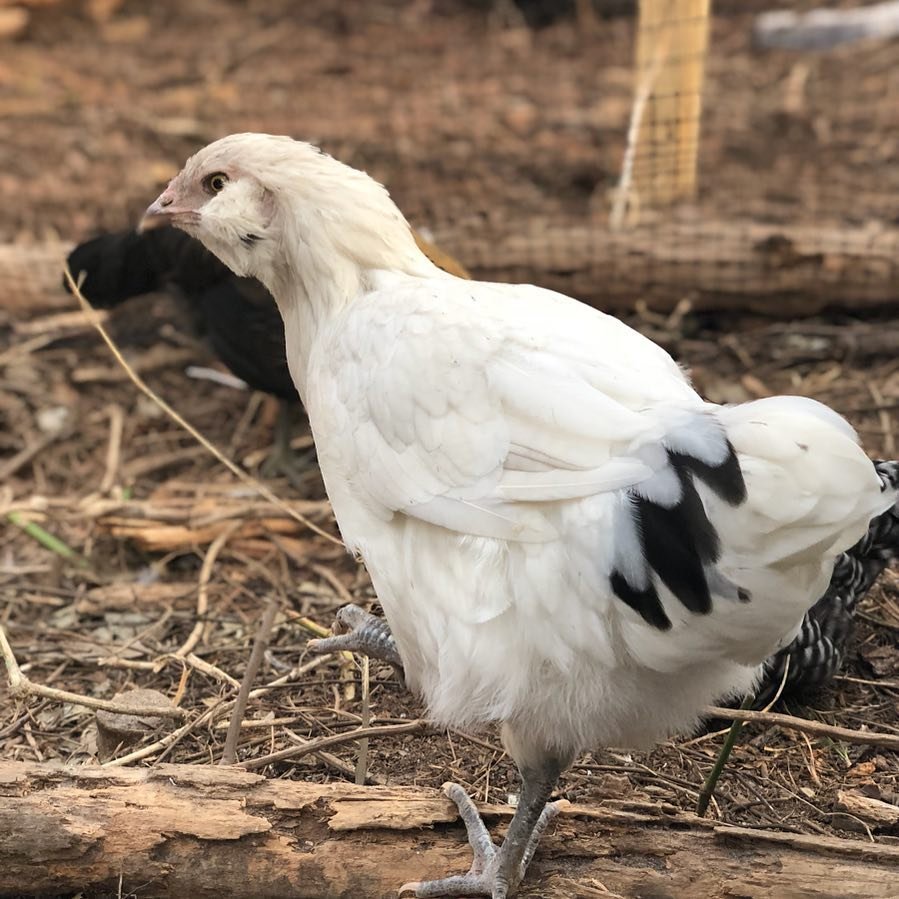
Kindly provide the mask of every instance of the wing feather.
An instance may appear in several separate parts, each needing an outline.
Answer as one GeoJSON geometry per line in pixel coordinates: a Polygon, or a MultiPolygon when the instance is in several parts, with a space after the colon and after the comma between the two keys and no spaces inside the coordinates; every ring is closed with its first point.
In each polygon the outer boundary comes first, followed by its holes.
{"type": "Polygon", "coordinates": [[[400,512],[461,533],[519,540],[550,540],[557,534],[539,505],[611,493],[646,483],[647,496],[676,498],[677,478],[664,478],[668,465],[667,442],[714,465],[727,450],[723,433],[675,363],[657,346],[614,319],[545,290],[446,280],[422,289],[419,283],[394,284],[357,302],[328,350],[327,365],[336,394],[322,400],[317,420],[335,407],[346,410],[345,422],[334,427],[353,428],[356,459],[346,461],[349,475],[389,512],[400,512]]]}

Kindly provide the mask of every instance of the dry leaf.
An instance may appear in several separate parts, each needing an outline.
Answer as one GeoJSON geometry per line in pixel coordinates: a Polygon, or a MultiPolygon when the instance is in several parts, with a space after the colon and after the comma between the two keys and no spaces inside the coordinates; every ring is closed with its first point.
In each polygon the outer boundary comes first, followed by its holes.
{"type": "Polygon", "coordinates": [[[864,646],[860,648],[859,652],[864,661],[868,664],[876,676],[886,678],[899,674],[899,654],[893,646],[864,646]]]}

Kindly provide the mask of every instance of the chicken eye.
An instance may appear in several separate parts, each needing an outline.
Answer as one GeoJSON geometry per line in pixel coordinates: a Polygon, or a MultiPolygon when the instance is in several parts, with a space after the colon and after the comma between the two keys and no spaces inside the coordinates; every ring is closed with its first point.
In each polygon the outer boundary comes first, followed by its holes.
{"type": "Polygon", "coordinates": [[[221,192],[225,187],[229,180],[226,174],[219,172],[207,176],[204,180],[204,188],[211,194],[216,194],[221,192]]]}

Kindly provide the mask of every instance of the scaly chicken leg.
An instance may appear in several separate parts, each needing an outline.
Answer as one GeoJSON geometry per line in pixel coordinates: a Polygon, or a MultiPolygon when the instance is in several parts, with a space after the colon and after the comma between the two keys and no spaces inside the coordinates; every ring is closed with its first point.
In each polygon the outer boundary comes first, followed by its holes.
{"type": "Polygon", "coordinates": [[[354,604],[347,604],[338,610],[332,630],[335,635],[330,637],[310,640],[307,645],[308,649],[315,654],[346,651],[359,653],[391,664],[399,677],[404,682],[402,661],[386,619],[375,616],[354,604]]]}
{"type": "Polygon", "coordinates": [[[413,892],[415,897],[456,897],[489,896],[493,899],[504,899],[514,893],[525,874],[545,829],[562,807],[567,804],[565,800],[547,802],[564,766],[554,759],[547,759],[534,769],[521,768],[522,786],[518,805],[504,842],[498,848],[493,842],[474,803],[462,787],[454,783],[444,784],[444,792],[456,804],[467,831],[475,859],[468,873],[436,880],[409,883],[400,888],[400,893],[413,892]]]}

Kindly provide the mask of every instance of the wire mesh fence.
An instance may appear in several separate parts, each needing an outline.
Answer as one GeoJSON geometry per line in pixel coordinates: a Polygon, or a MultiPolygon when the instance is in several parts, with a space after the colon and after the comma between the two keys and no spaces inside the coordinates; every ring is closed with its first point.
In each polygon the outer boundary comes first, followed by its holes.
{"type": "Polygon", "coordinates": [[[99,23],[60,18],[63,41],[80,49],[60,60],[52,13],[10,59],[19,75],[0,84],[0,125],[11,138],[0,142],[0,181],[16,191],[18,228],[6,234],[44,234],[49,224],[67,239],[132,223],[188,154],[219,135],[240,130],[275,131],[309,139],[384,181],[411,220],[481,277],[535,281],[610,308],[627,308],[640,298],[663,310],[687,299],[696,307],[747,306],[773,312],[888,303],[899,293],[899,165],[899,39],[884,25],[880,37],[851,18],[898,4],[839,0],[803,0],[789,5],[791,15],[812,11],[851,16],[848,38],[802,47],[767,46],[759,31],[772,0],[319,0],[307,3],[205,0],[195,10],[165,2],[129,15],[127,7],[99,23]],[[197,41],[185,26],[207,29],[209,40],[197,41]],[[53,121],[53,142],[47,142],[45,124],[53,121]],[[140,40],[140,52],[121,51],[140,40]]]}
{"type": "MultiPolygon", "coordinates": [[[[641,296],[665,307],[685,298],[716,306],[729,300],[775,310],[772,304],[881,303],[897,297],[899,242],[895,229],[899,171],[894,163],[899,120],[899,40],[870,37],[822,50],[768,49],[759,45],[758,26],[765,3],[709,5],[708,0],[646,0],[641,4],[597,3],[585,16],[585,4],[572,4],[575,30],[553,27],[535,32],[508,24],[516,9],[493,2],[484,14],[484,33],[469,40],[444,28],[437,3],[420,12],[422,29],[436,28],[427,66],[417,51],[398,53],[393,80],[374,81],[349,98],[355,109],[338,122],[328,112],[348,101],[340,77],[321,95],[313,132],[327,147],[383,176],[411,218],[433,228],[440,241],[485,276],[534,279],[599,303],[626,304],[641,296]]],[[[830,2],[831,9],[847,11],[852,5],[830,2]]]]}

